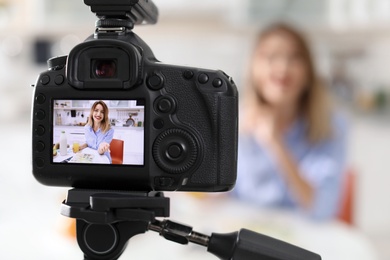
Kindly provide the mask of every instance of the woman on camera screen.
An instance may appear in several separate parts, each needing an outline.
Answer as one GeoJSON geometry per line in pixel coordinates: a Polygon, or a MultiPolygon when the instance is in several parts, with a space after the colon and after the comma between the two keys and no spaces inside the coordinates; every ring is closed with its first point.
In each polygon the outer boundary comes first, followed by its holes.
{"type": "Polygon", "coordinates": [[[113,138],[114,133],[114,129],[111,128],[110,122],[108,117],[109,111],[108,107],[104,102],[100,100],[95,102],[92,106],[90,111],[90,115],[87,123],[85,127],[85,133],[86,143],[79,148],[83,149],[89,147],[93,149],[97,150],[100,155],[106,155],[111,163],[112,161],[110,153],[110,144],[113,138]]]}
{"type": "Polygon", "coordinates": [[[253,55],[250,71],[250,83],[246,91],[241,118],[241,123],[238,158],[238,178],[235,190],[235,195],[244,200],[249,201],[261,206],[278,207],[301,210],[316,218],[332,218],[337,213],[340,197],[341,183],[345,157],[345,124],[343,118],[330,111],[325,88],[317,78],[312,58],[308,46],[301,34],[291,27],[284,24],[276,24],[265,29],[258,37],[253,55]]]}

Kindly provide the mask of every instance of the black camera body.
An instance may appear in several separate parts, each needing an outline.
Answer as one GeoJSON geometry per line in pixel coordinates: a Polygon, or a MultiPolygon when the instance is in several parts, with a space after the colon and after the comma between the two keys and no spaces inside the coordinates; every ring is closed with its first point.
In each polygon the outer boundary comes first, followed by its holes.
{"type": "Polygon", "coordinates": [[[40,74],[35,85],[32,120],[32,155],[33,173],[36,179],[43,184],[55,186],[71,186],[76,188],[143,191],[157,190],[164,191],[201,191],[208,192],[229,190],[235,185],[236,175],[238,119],[238,93],[233,80],[221,71],[162,64],[156,59],[147,44],[131,31],[133,25],[145,20],[138,17],[150,17],[156,9],[151,1],[119,1],[133,7],[123,11],[124,4],[118,7],[113,3],[109,12],[98,14],[108,8],[104,5],[99,10],[99,1],[85,1],[100,17],[95,34],[74,48],[68,56],[57,57],[48,61],[49,69],[40,74]],[[110,151],[103,154],[97,152],[96,147],[89,147],[92,137],[95,143],[104,140],[122,139],[120,151],[122,161],[114,164],[114,144],[110,142],[110,151]],[[95,101],[101,101],[107,105],[104,109],[111,121],[107,131],[92,129],[101,118],[95,115],[93,108],[95,101]],[[85,142],[87,147],[82,149],[85,142]]]}

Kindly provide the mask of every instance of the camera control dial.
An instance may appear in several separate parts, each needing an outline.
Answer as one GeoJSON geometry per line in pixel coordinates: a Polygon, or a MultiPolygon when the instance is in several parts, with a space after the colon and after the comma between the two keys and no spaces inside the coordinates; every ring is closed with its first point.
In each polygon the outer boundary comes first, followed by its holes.
{"type": "Polygon", "coordinates": [[[153,146],[153,156],[156,163],[161,169],[169,173],[175,174],[179,174],[184,173],[191,169],[195,164],[198,158],[199,150],[198,143],[196,139],[193,135],[186,131],[182,129],[169,129],[164,132],[158,136],[153,146]]]}

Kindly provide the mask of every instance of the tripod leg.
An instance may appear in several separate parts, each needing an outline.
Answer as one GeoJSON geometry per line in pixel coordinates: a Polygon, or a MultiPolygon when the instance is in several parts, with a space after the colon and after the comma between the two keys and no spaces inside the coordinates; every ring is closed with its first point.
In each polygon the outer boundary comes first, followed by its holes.
{"type": "Polygon", "coordinates": [[[148,223],[143,221],[121,222],[110,224],[92,224],[78,219],[76,227],[77,231],[77,240],[80,248],[84,253],[84,260],[117,260],[123,252],[126,247],[128,240],[132,237],[138,234],[145,233],[148,227],[148,223]]]}

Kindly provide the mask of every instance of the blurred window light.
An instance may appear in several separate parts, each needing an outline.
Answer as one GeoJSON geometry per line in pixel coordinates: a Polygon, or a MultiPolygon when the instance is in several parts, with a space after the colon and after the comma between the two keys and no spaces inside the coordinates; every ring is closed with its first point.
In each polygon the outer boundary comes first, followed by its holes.
{"type": "Polygon", "coordinates": [[[67,55],[74,47],[82,42],[81,38],[74,34],[68,34],[54,42],[51,47],[50,50],[52,56],[56,56],[67,55]]]}
{"type": "Polygon", "coordinates": [[[7,7],[4,3],[0,2],[0,27],[4,27],[8,24],[10,19],[9,14],[7,7]]]}
{"type": "Polygon", "coordinates": [[[214,1],[206,0],[189,1],[177,0],[153,0],[153,1],[158,7],[168,11],[170,10],[175,11],[180,10],[197,12],[198,11],[216,11],[226,9],[227,6],[229,6],[229,2],[231,2],[231,0],[212,0],[214,1]]]}
{"type": "Polygon", "coordinates": [[[369,21],[370,11],[370,1],[372,0],[353,0],[355,1],[349,3],[350,7],[350,14],[351,20],[357,24],[365,24],[369,21]]]}
{"type": "Polygon", "coordinates": [[[334,29],[343,29],[358,28],[356,29],[371,27],[369,28],[382,27],[390,27],[390,0],[329,0],[328,8],[329,10],[328,16],[330,26],[334,29]]]}
{"type": "Polygon", "coordinates": [[[2,53],[6,55],[6,56],[13,57],[18,55],[21,54],[21,53],[23,49],[23,43],[22,39],[18,36],[13,35],[15,36],[10,35],[12,36],[8,36],[2,40],[1,45],[1,49],[2,53]]]}
{"type": "Polygon", "coordinates": [[[248,22],[252,23],[257,21],[264,22],[269,22],[283,20],[291,21],[299,24],[303,26],[320,26],[326,23],[326,12],[327,0],[315,0],[311,1],[303,0],[281,0],[277,1],[273,0],[264,0],[260,1],[256,0],[245,0],[249,3],[247,7],[247,15],[249,19],[248,22]]]}
{"type": "Polygon", "coordinates": [[[62,38],[60,42],[60,48],[62,53],[65,54],[70,52],[77,44],[81,43],[81,39],[77,36],[73,34],[69,34],[62,38]]]}
{"type": "Polygon", "coordinates": [[[319,28],[342,29],[374,27],[390,27],[390,0],[260,0],[233,0],[225,1],[217,0],[210,2],[203,0],[188,3],[184,1],[176,0],[155,0],[156,4],[163,10],[175,12],[189,13],[193,12],[199,15],[209,12],[214,12],[214,16],[221,16],[235,23],[243,25],[252,26],[281,20],[295,23],[303,27],[319,28]]]}
{"type": "Polygon", "coordinates": [[[380,21],[390,21],[390,1],[388,0],[377,0],[375,5],[373,7],[373,16],[377,18],[379,22],[380,21]]]}
{"type": "Polygon", "coordinates": [[[61,28],[65,27],[72,28],[77,25],[80,28],[85,25],[93,24],[96,19],[94,14],[90,12],[90,8],[86,6],[82,0],[63,1],[63,0],[30,0],[27,2],[26,0],[26,5],[29,4],[31,9],[28,13],[30,20],[31,25],[30,26],[39,31],[43,27],[47,29],[54,29],[61,28]],[[33,15],[29,14],[32,13],[33,15]]]}

